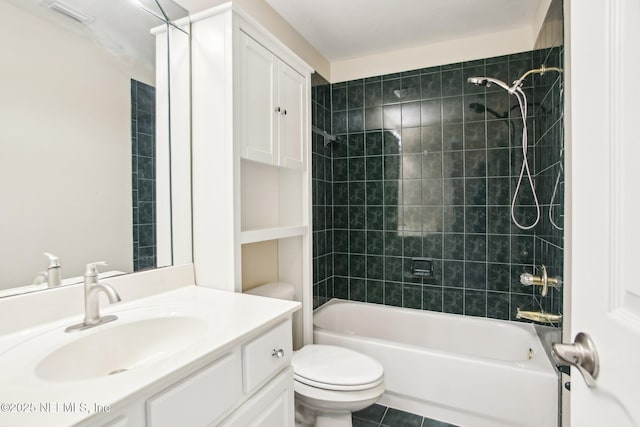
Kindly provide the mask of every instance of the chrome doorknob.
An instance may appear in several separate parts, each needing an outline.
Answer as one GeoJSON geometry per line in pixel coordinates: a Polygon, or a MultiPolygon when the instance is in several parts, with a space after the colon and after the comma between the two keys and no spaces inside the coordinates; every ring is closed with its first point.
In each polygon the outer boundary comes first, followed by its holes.
{"type": "Polygon", "coordinates": [[[576,335],[573,344],[552,343],[552,354],[555,360],[560,363],[565,363],[575,367],[579,370],[588,386],[591,387],[595,386],[595,380],[599,373],[599,359],[598,354],[592,339],[586,334],[581,332],[576,335]]]}

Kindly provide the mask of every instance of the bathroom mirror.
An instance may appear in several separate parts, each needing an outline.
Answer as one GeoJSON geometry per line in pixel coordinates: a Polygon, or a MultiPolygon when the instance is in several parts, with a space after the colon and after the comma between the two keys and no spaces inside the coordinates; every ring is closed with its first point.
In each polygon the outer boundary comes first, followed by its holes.
{"type": "Polygon", "coordinates": [[[187,15],[187,11],[169,0],[160,0],[161,9],[155,0],[0,0],[0,13],[3,23],[0,29],[2,95],[0,99],[0,264],[0,297],[48,288],[45,275],[49,261],[44,252],[58,256],[62,269],[62,284],[79,283],[88,261],[109,261],[103,271],[119,274],[169,265],[173,262],[171,231],[172,203],[169,177],[178,159],[171,159],[168,101],[170,90],[166,84],[155,94],[156,79],[167,78],[168,56],[156,43],[156,37],[189,37],[180,31],[166,31],[169,26],[160,19],[176,20],[187,15]],[[157,146],[161,139],[167,152],[157,146]]]}

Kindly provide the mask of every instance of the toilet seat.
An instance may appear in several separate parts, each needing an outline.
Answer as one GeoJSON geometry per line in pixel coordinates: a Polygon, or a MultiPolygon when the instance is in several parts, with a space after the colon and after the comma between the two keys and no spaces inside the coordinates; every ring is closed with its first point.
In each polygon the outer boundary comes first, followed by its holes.
{"type": "Polygon", "coordinates": [[[370,357],[346,348],[327,345],[308,345],[293,354],[292,363],[295,380],[306,385],[326,390],[345,391],[356,391],[374,388],[383,383],[383,369],[382,365],[370,357]]]}
{"type": "Polygon", "coordinates": [[[294,380],[312,387],[328,390],[337,391],[353,391],[366,390],[377,386],[383,383],[383,377],[372,383],[354,385],[350,386],[340,385],[325,383],[320,382],[311,380],[294,374],[294,380]]]}

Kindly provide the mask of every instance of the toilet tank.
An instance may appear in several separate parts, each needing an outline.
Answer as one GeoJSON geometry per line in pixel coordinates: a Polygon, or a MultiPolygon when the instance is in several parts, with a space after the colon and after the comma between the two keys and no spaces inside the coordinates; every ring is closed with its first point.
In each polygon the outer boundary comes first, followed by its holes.
{"type": "Polygon", "coordinates": [[[293,285],[289,283],[283,282],[271,282],[266,284],[258,286],[249,290],[248,290],[243,293],[254,295],[274,298],[288,300],[294,300],[295,294],[295,289],[293,285]]]}

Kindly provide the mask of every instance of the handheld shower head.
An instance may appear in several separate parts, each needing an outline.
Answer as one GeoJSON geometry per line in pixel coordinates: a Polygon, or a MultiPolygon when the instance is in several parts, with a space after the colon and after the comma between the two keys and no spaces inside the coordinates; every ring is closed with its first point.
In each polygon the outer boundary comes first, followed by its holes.
{"type": "MultiPolygon", "coordinates": [[[[493,84],[503,89],[517,98],[523,122],[522,144],[523,156],[524,158],[511,205],[511,216],[513,221],[518,228],[525,230],[531,229],[537,225],[540,219],[540,208],[532,176],[530,170],[527,157],[528,140],[527,135],[527,102],[526,95],[520,86],[524,77],[529,74],[525,73],[521,79],[515,82],[511,87],[502,81],[491,77],[468,77],[467,82],[479,86],[489,87],[493,84]],[[520,192],[520,188],[525,176],[525,173],[532,190],[537,216],[535,221],[530,225],[524,226],[517,221],[515,214],[516,201],[520,192]]],[[[503,116],[489,109],[485,106],[481,110],[481,104],[477,103],[472,103],[468,106],[476,113],[482,113],[482,110],[489,112],[497,118],[508,117],[509,110],[503,116]]]]}
{"type": "Polygon", "coordinates": [[[468,83],[473,84],[479,86],[488,86],[490,85],[488,79],[484,77],[469,77],[467,80],[468,83]]]}
{"type": "Polygon", "coordinates": [[[477,77],[468,77],[467,82],[478,86],[482,86],[489,87],[493,84],[502,88],[505,90],[509,91],[509,93],[513,93],[513,89],[508,86],[505,82],[489,77],[477,77]]]}

